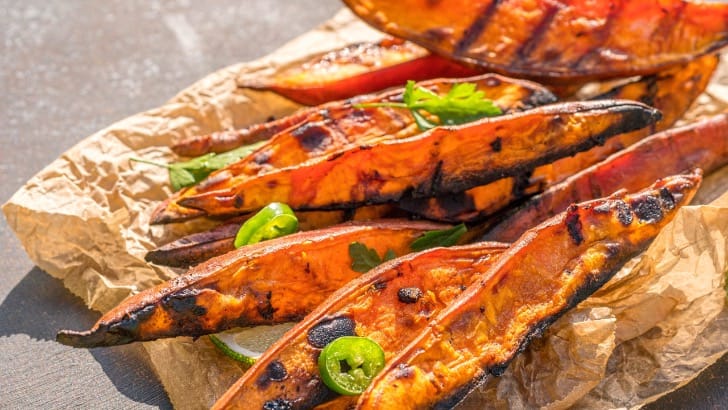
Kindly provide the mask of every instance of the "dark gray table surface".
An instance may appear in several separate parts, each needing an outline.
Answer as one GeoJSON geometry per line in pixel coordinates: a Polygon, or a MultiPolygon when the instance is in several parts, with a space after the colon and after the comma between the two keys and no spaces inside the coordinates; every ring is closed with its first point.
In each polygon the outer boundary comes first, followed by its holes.
{"type": "MultiPolygon", "coordinates": [[[[6,202],[23,183],[73,145],[104,126],[138,112],[158,106],[185,87],[214,70],[236,62],[259,58],[331,17],[342,5],[336,0],[222,0],[207,2],[185,0],[153,1],[132,0],[102,1],[67,0],[62,2],[3,0],[0,4],[0,29],[2,36],[0,59],[0,202],[6,202]]],[[[168,399],[151,368],[142,348],[134,345],[92,350],[72,349],[53,342],[56,329],[77,328],[92,324],[99,315],[90,311],[58,281],[32,265],[4,219],[0,220],[0,408],[171,408],[168,399]]],[[[724,358],[686,388],[656,403],[652,408],[724,408],[728,402],[726,383],[728,360],[724,358]]]]}

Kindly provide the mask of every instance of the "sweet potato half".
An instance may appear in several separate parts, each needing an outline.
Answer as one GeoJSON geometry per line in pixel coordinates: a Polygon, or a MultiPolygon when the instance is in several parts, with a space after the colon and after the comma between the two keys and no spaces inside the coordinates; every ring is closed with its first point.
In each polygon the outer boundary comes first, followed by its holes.
{"type": "Polygon", "coordinates": [[[392,87],[400,86],[410,80],[420,81],[436,78],[470,77],[478,74],[479,70],[431,53],[415,44],[394,38],[387,38],[377,43],[370,42],[354,44],[313,57],[309,61],[298,62],[278,70],[274,76],[267,78],[244,78],[238,81],[238,85],[243,88],[273,91],[301,104],[308,105],[317,105],[332,101],[345,99],[386,89],[392,87]]]}
{"type": "MultiPolygon", "coordinates": [[[[320,139],[325,140],[324,136],[330,136],[329,145],[341,141],[341,137],[336,138],[337,134],[342,134],[350,141],[362,138],[381,135],[405,130],[414,123],[411,116],[403,116],[402,110],[392,110],[380,108],[354,109],[352,105],[360,103],[402,102],[403,88],[396,89],[370,95],[360,95],[347,100],[338,101],[300,110],[288,116],[262,124],[255,124],[240,130],[225,131],[186,139],[173,146],[173,151],[182,156],[195,156],[210,152],[223,152],[245,144],[269,139],[276,135],[285,131],[289,139],[292,134],[303,141],[313,130],[305,128],[307,122],[316,124],[315,130],[322,134],[320,139]]],[[[486,74],[478,76],[465,78],[439,79],[423,82],[418,85],[442,95],[446,94],[456,82],[473,82],[490,99],[506,113],[522,110],[557,101],[556,97],[543,86],[529,81],[513,79],[493,74],[486,74]]],[[[322,155],[325,151],[322,146],[314,150],[307,150],[311,154],[322,155]]],[[[406,78],[396,85],[406,84],[406,78]]],[[[406,133],[412,133],[417,131],[413,128],[406,133]]]]}
{"type": "Polygon", "coordinates": [[[415,42],[438,54],[481,66],[489,70],[519,77],[561,83],[649,74],[715,51],[728,44],[728,4],[719,2],[670,0],[631,0],[563,1],[557,2],[546,0],[529,1],[415,0],[392,1],[384,0],[344,0],[354,13],[373,26],[390,34],[415,42]]]}
{"type": "Polygon", "coordinates": [[[243,247],[194,267],[184,275],[130,297],[102,316],[89,332],[60,331],[57,336],[58,342],[76,347],[108,346],[175,336],[196,336],[214,333],[234,327],[278,323],[299,320],[321,303],[328,295],[362,274],[352,270],[348,247],[353,242],[359,242],[383,255],[388,249],[402,255],[412,252],[409,245],[426,231],[441,229],[447,226],[423,221],[402,221],[390,220],[385,222],[351,223],[320,230],[299,233],[243,247]]]}
{"type": "MultiPolygon", "coordinates": [[[[253,211],[275,201],[285,202],[295,209],[321,209],[344,208],[367,204],[395,201],[405,194],[424,197],[456,192],[512,175],[519,175],[525,170],[603,143],[609,137],[649,126],[660,118],[659,112],[640,103],[624,101],[590,102],[555,104],[505,116],[484,119],[459,126],[439,127],[407,138],[382,141],[375,145],[350,145],[330,155],[319,156],[301,164],[259,172],[254,177],[243,172],[232,173],[230,169],[240,169],[241,165],[217,171],[197,186],[181,191],[155,211],[152,220],[157,223],[172,221],[187,217],[184,209],[189,208],[192,214],[225,215],[253,211]]],[[[263,168],[268,160],[263,147],[251,155],[263,168]]],[[[326,140],[315,138],[307,149],[314,150],[326,140]]]]}
{"type": "Polygon", "coordinates": [[[530,230],[518,239],[475,284],[471,286],[443,311],[407,346],[387,362],[384,369],[358,399],[357,409],[399,408],[414,409],[453,406],[490,374],[500,375],[516,354],[526,348],[531,339],[538,336],[563,313],[587,297],[608,280],[628,260],[640,252],[674,216],[680,206],[690,202],[702,178],[698,172],[664,179],[645,190],[632,195],[616,194],[607,198],[570,206],[567,211],[530,230]]]}

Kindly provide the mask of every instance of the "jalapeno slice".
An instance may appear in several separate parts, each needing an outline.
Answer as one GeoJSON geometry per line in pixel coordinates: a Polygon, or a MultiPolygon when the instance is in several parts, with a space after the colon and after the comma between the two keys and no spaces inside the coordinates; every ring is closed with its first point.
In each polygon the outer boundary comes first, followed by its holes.
{"type": "Polygon", "coordinates": [[[283,203],[274,202],[263,208],[259,212],[249,219],[242,225],[235,238],[234,245],[237,248],[243,246],[286,235],[295,232],[298,228],[298,221],[295,215],[289,206],[283,203]]]}
{"type": "Polygon", "coordinates": [[[350,336],[344,336],[336,339],[324,347],[318,359],[318,365],[322,381],[332,390],[343,395],[359,395],[366,389],[376,375],[383,369],[385,362],[384,350],[376,342],[366,337],[350,336]]]}

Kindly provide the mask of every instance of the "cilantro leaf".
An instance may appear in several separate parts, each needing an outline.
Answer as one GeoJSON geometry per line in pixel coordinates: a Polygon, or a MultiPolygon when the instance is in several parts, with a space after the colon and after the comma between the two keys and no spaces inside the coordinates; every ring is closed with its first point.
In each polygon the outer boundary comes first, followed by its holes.
{"type": "Polygon", "coordinates": [[[404,94],[404,103],[414,112],[419,109],[423,110],[438,117],[442,125],[456,125],[474,121],[478,119],[502,114],[500,108],[494,104],[492,100],[485,99],[484,91],[478,91],[475,83],[457,83],[453,85],[448,93],[442,97],[422,87],[415,88],[414,81],[408,81],[407,88],[412,91],[404,94]]]}
{"type": "Polygon", "coordinates": [[[465,224],[460,224],[448,229],[428,231],[422,235],[411,244],[410,247],[413,251],[420,251],[436,247],[444,246],[445,247],[454,245],[467,231],[465,224]]]}
{"type": "Polygon", "coordinates": [[[410,110],[418,127],[423,131],[433,128],[438,125],[456,125],[471,122],[486,117],[501,115],[502,111],[493,101],[485,98],[485,92],[477,90],[476,83],[455,83],[445,96],[441,96],[426,88],[417,86],[415,81],[409,80],[406,85],[403,95],[403,103],[392,102],[356,104],[356,108],[381,107],[405,108],[410,110]],[[430,121],[421,111],[428,113],[438,118],[439,124],[430,121]]]}
{"type": "Polygon", "coordinates": [[[144,163],[168,169],[170,182],[173,191],[177,191],[185,187],[195,185],[204,179],[212,172],[223,168],[247,156],[266,142],[264,140],[256,143],[240,147],[230,151],[220,154],[210,153],[185,161],[175,162],[168,164],[163,164],[136,158],[131,158],[132,161],[144,163]]]}
{"type": "Polygon", "coordinates": [[[397,257],[394,251],[389,248],[381,259],[376,250],[369,248],[365,245],[359,242],[352,242],[349,246],[349,254],[352,260],[351,269],[357,272],[365,273],[382,263],[397,257]]]}

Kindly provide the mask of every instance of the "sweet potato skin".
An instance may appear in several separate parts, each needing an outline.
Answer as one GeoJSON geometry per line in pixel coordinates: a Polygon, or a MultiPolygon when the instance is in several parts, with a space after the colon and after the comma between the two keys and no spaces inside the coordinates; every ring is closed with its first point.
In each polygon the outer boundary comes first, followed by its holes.
{"type": "Polygon", "coordinates": [[[387,358],[392,356],[428,324],[428,319],[442,309],[493,264],[499,254],[507,248],[506,244],[481,243],[474,245],[435,249],[402,257],[376,268],[338,291],[269,349],[215,405],[215,409],[250,408],[265,408],[273,403],[286,403],[292,409],[306,409],[325,402],[335,397],[319,378],[317,358],[330,337],[342,336],[335,329],[353,324],[350,329],[357,334],[366,334],[382,346],[387,358]],[[283,369],[287,376],[282,378],[268,376],[271,368],[283,369]],[[404,289],[407,296],[400,295],[404,289]]]}
{"type": "MultiPolygon", "coordinates": [[[[645,127],[659,119],[659,112],[642,104],[622,101],[592,102],[555,104],[506,116],[488,118],[456,127],[438,127],[406,139],[386,141],[373,146],[355,146],[319,160],[258,175],[254,178],[232,177],[226,168],[207,178],[221,182],[204,184],[180,192],[172,202],[180,206],[201,210],[211,215],[239,213],[258,209],[273,201],[285,202],[295,209],[326,209],[395,201],[405,193],[423,197],[460,191],[510,175],[517,175],[528,169],[597,145],[614,135],[645,127]]],[[[166,220],[164,209],[160,207],[153,217],[154,221],[166,220]]]]}
{"type": "Polygon", "coordinates": [[[567,211],[527,232],[507,250],[481,279],[471,286],[433,320],[401,353],[387,361],[385,368],[360,397],[356,406],[361,409],[450,407],[455,404],[489,374],[501,374],[512,358],[562,314],[585,298],[607,281],[627,260],[641,251],[674,215],[680,206],[689,203],[701,181],[700,172],[663,179],[645,190],[633,195],[623,194],[571,206],[567,211]]]}
{"type": "Polygon", "coordinates": [[[694,168],[699,167],[707,174],[728,165],[728,113],[723,113],[716,116],[681,127],[668,130],[651,136],[623,151],[616,153],[607,159],[584,170],[545,191],[506,213],[494,226],[490,227],[484,238],[488,240],[513,241],[532,226],[543,221],[564,210],[572,203],[610,194],[619,189],[636,190],[659,178],[694,168]]]}
{"type": "MultiPolygon", "coordinates": [[[[402,209],[430,219],[451,222],[472,222],[480,220],[501,210],[521,199],[541,192],[545,189],[606,158],[610,155],[643,139],[652,133],[670,128],[681,118],[691,105],[705,89],[717,66],[719,60],[717,56],[709,55],[687,64],[677,67],[618,86],[593,98],[594,100],[605,99],[627,99],[641,102],[658,109],[662,114],[662,119],[650,127],[610,138],[604,144],[576,154],[574,156],[562,158],[519,176],[503,179],[459,193],[427,199],[403,198],[397,205],[402,209]]],[[[681,171],[677,171],[655,176],[649,180],[681,171]]],[[[561,212],[562,208],[554,212],[561,212]]]]}
{"type": "Polygon", "coordinates": [[[312,106],[374,92],[401,85],[409,80],[420,81],[436,78],[448,78],[469,77],[479,74],[479,70],[458,63],[453,60],[431,54],[426,50],[412,43],[397,38],[387,38],[377,43],[358,43],[314,57],[307,61],[283,68],[270,78],[240,79],[238,83],[239,87],[273,91],[301,104],[312,106]]]}
{"type": "MultiPolygon", "coordinates": [[[[406,110],[380,107],[360,108],[352,107],[358,103],[375,103],[402,100],[403,88],[375,95],[358,97],[352,100],[332,103],[301,113],[294,114],[295,124],[271,137],[269,141],[249,156],[223,170],[214,173],[196,187],[182,191],[178,195],[191,195],[194,191],[206,192],[224,188],[231,179],[246,179],[296,166],[307,161],[324,159],[360,147],[367,147],[385,141],[406,139],[421,133],[415,124],[413,118],[406,110]]],[[[420,84],[436,93],[445,94],[458,82],[467,81],[475,84],[506,113],[520,111],[555,101],[555,96],[541,86],[530,82],[510,79],[496,75],[483,75],[465,79],[446,79],[429,81],[420,84]]],[[[173,222],[200,216],[199,211],[186,208],[172,199],[156,210],[153,223],[173,222]]],[[[241,213],[245,210],[229,210],[233,213],[241,213]]]]}
{"type": "MultiPolygon", "coordinates": [[[[198,264],[216,256],[222,255],[233,250],[235,237],[242,224],[250,215],[234,218],[211,230],[188,235],[166,244],[149,252],[145,256],[146,261],[157,264],[172,267],[187,268],[198,264]]],[[[300,230],[305,231],[326,228],[349,221],[369,221],[387,218],[405,218],[409,215],[393,206],[388,204],[382,204],[341,211],[313,211],[296,213],[300,230]]]]}
{"type": "Polygon", "coordinates": [[[651,0],[639,1],[613,0],[553,2],[548,0],[474,1],[467,0],[449,1],[410,0],[393,2],[384,0],[344,0],[354,13],[378,29],[421,45],[438,54],[449,56],[457,60],[479,65],[492,71],[548,82],[561,83],[649,74],[717,50],[728,44],[728,4],[674,0],[651,0]]]}
{"type": "Polygon", "coordinates": [[[316,231],[303,232],[244,247],[197,266],[184,275],[130,297],[101,317],[91,330],[84,332],[62,331],[56,336],[59,342],[77,347],[107,346],[174,336],[197,336],[221,331],[232,327],[280,323],[298,320],[318,306],[329,294],[361,274],[352,270],[348,249],[350,243],[359,242],[383,255],[389,248],[399,255],[411,252],[409,245],[424,232],[446,227],[442,225],[423,221],[390,220],[385,222],[351,223],[316,231]]]}

